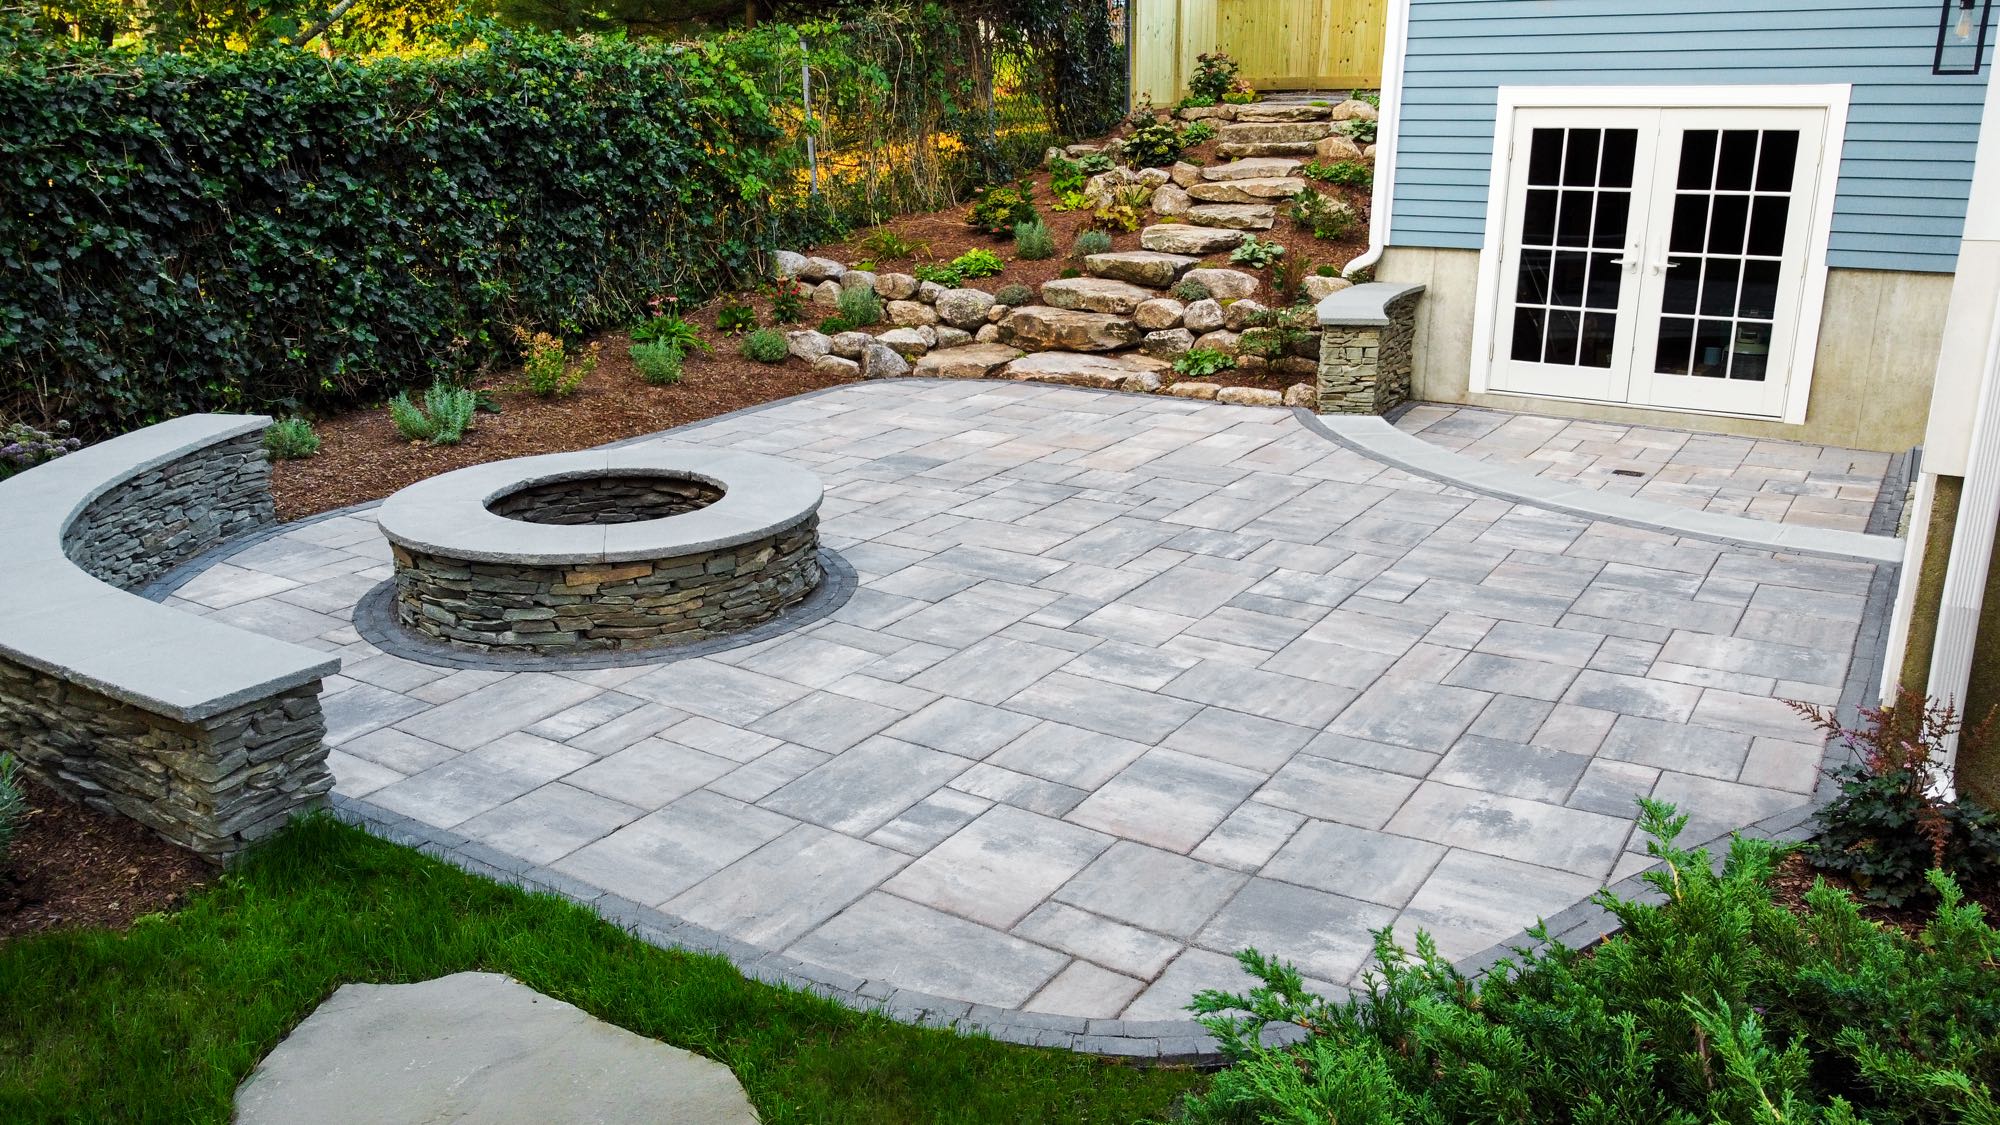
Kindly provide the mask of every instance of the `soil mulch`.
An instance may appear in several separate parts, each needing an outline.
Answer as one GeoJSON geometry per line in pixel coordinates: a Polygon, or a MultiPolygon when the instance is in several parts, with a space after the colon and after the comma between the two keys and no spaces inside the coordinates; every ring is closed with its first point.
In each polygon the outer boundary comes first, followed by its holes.
{"type": "Polygon", "coordinates": [[[28,810],[0,868],[0,940],[44,931],[81,928],[127,928],[137,916],[177,909],[189,894],[216,876],[218,870],[194,854],[168,843],[135,821],[65,800],[32,781],[23,784],[28,810]]]}
{"type": "MultiPolygon", "coordinates": [[[[1934,916],[1936,903],[1926,900],[1893,907],[1869,902],[1853,882],[1840,872],[1820,871],[1812,867],[1803,854],[1794,853],[1782,861],[1772,880],[1774,901],[1795,913],[1806,913],[1805,896],[1817,879],[1825,879],[1829,885],[1847,892],[1860,904],[1862,917],[1893,927],[1913,937],[1919,934],[1934,916]]],[[[2000,885],[1964,886],[1967,901],[1983,906],[1988,923],[2000,922],[2000,885]]]]}

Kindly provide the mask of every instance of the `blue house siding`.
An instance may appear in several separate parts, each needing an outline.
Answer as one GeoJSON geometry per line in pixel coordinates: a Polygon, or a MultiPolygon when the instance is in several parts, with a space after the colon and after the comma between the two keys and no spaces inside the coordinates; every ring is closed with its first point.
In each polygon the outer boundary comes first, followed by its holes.
{"type": "Polygon", "coordinates": [[[1828,261],[1833,266],[1934,272],[1952,271],[1967,202],[1986,76],[1943,77],[1930,74],[1940,5],[1937,0],[1687,0],[1645,5],[1626,0],[1412,0],[1390,245],[1477,249],[1482,245],[1498,86],[1853,84],[1828,261]]]}

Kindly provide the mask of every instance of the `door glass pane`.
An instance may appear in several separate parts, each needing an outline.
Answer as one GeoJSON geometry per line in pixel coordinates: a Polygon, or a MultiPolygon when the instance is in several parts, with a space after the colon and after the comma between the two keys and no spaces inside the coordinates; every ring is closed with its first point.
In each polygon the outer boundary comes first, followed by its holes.
{"type": "Polygon", "coordinates": [[[1655,370],[1664,374],[1684,375],[1689,373],[1695,321],[1687,318],[1668,316],[1661,319],[1655,366],[1655,370]]]}
{"type": "Polygon", "coordinates": [[[1546,310],[1539,308],[1523,308],[1516,309],[1514,328],[1510,352],[1512,359],[1523,362],[1540,362],[1542,355],[1546,310]]]}
{"type": "Polygon", "coordinates": [[[1564,160],[1563,182],[1565,186],[1593,187],[1597,182],[1597,168],[1601,134],[1600,130],[1570,130],[1564,160]]]}
{"type": "Polygon", "coordinates": [[[1562,151],[1565,131],[1560,129],[1538,129],[1533,130],[1527,181],[1530,185],[1551,186],[1559,183],[1562,160],[1562,151]]]}
{"type": "Polygon", "coordinates": [[[1715,130],[1700,131],[1689,131],[1684,134],[1677,185],[1680,190],[1707,190],[1713,183],[1715,152],[1718,136],[1715,130]]]}
{"type": "Polygon", "coordinates": [[[1718,156],[1715,189],[1722,191],[1746,191],[1751,189],[1755,172],[1759,133],[1753,130],[1731,130],[1723,133],[1718,156]]]}
{"type": "Polygon", "coordinates": [[[1616,330],[1616,316],[1609,313],[1592,311],[1584,314],[1580,342],[1579,366],[1606,369],[1612,366],[1616,330]]]}
{"type": "Polygon", "coordinates": [[[1684,133],[1669,235],[1670,257],[1662,294],[1662,318],[1655,360],[1656,373],[1753,382],[1767,379],[1770,342],[1779,329],[1782,261],[1794,200],[1792,193],[1800,143],[1798,130],[1692,130],[1684,133]]]}
{"type": "Polygon", "coordinates": [[[1548,294],[1553,252],[1543,250],[1523,250],[1521,264],[1518,274],[1516,300],[1519,305],[1548,305],[1548,294]]]}
{"type": "Polygon", "coordinates": [[[1509,353],[1516,362],[1608,368],[1618,327],[1616,314],[1629,268],[1620,264],[1630,244],[1631,194],[1637,148],[1636,129],[1533,129],[1514,286],[1515,304],[1509,353]]]}

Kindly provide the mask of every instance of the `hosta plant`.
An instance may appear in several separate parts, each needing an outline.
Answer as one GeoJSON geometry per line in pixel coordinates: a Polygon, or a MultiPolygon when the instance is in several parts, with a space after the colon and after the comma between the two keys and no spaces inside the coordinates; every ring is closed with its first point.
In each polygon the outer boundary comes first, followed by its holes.
{"type": "Polygon", "coordinates": [[[1196,379],[1206,378],[1234,368],[1238,363],[1233,355],[1212,347],[1195,347],[1183,353],[1173,361],[1173,369],[1177,374],[1196,379]]]}
{"type": "Polygon", "coordinates": [[[961,278],[972,279],[994,276],[1004,271],[1005,263],[996,252],[982,248],[974,248],[967,251],[951,261],[951,267],[961,278]]]}
{"type": "Polygon", "coordinates": [[[722,305],[717,312],[716,325],[718,331],[732,335],[740,335],[757,327],[758,319],[755,309],[748,304],[737,301],[731,301],[722,305]]]}
{"type": "Polygon", "coordinates": [[[1229,260],[1233,263],[1257,269],[1267,268],[1286,253],[1285,247],[1276,241],[1259,239],[1256,235],[1250,234],[1231,252],[1229,260]]]}

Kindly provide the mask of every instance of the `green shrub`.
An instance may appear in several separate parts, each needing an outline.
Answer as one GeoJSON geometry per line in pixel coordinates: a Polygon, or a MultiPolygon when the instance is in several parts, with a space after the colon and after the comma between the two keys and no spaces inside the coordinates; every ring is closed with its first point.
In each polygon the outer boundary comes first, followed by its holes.
{"type": "Polygon", "coordinates": [[[263,446],[272,460],[308,459],[321,449],[321,439],[308,420],[296,416],[275,420],[263,433],[263,446]]]}
{"type": "Polygon", "coordinates": [[[757,362],[771,364],[783,362],[790,356],[790,346],[785,334],[773,328],[760,328],[747,335],[742,342],[741,349],[743,355],[757,362]]]}
{"type": "Polygon", "coordinates": [[[916,242],[890,229],[875,229],[860,241],[860,247],[874,258],[886,261],[908,260],[929,252],[929,243],[916,242]]]}
{"type": "Polygon", "coordinates": [[[717,330],[732,335],[740,335],[758,326],[758,317],[753,307],[734,300],[721,306],[717,313],[717,330]]]}
{"type": "Polygon", "coordinates": [[[517,327],[513,332],[523,348],[522,371],[522,386],[532,394],[542,398],[562,397],[572,392],[597,366],[600,346],[593,343],[575,360],[570,359],[563,341],[555,336],[541,332],[530,333],[517,327]]]}
{"type": "Polygon", "coordinates": [[[651,317],[634,327],[629,334],[634,343],[658,342],[666,344],[684,353],[696,350],[707,352],[713,350],[701,337],[700,326],[674,313],[665,313],[651,317]]]}
{"type": "Polygon", "coordinates": [[[1373,171],[1367,164],[1354,161],[1340,161],[1329,164],[1314,160],[1301,165],[1296,174],[1309,179],[1339,185],[1366,187],[1373,184],[1373,171]]]}
{"type": "Polygon", "coordinates": [[[1089,255],[1109,252],[1112,247],[1112,240],[1108,232],[1092,229],[1081,232],[1074,242],[1071,257],[1081,259],[1089,255]]]}
{"type": "Polygon", "coordinates": [[[0,874],[5,872],[7,855],[13,839],[26,815],[26,797],[21,787],[18,763],[12,754],[0,753],[0,874]]]}
{"type": "Polygon", "coordinates": [[[1318,276],[1328,278],[1335,278],[1340,276],[1340,272],[1338,268],[1330,264],[1323,264],[1316,267],[1313,272],[1318,276]]]}
{"type": "Polygon", "coordinates": [[[1204,104],[1212,105],[1235,89],[1240,66],[1228,53],[1219,51],[1199,54],[1196,67],[1187,83],[1191,97],[1205,99],[1204,104]]]}
{"type": "Polygon", "coordinates": [[[81,448],[82,442],[69,434],[70,426],[67,421],[59,421],[46,431],[17,421],[0,429],[0,480],[81,448]]]}
{"type": "Polygon", "coordinates": [[[1061,155],[1050,157],[1047,167],[1050,174],[1050,186],[1052,194],[1061,197],[1081,192],[1085,186],[1088,179],[1080,164],[1061,155]]]}
{"type": "Polygon", "coordinates": [[[1231,253],[1229,259],[1232,263],[1244,265],[1257,269],[1267,268],[1286,253],[1285,246],[1272,240],[1260,240],[1256,235],[1250,234],[1231,253]]]}
{"type": "Polygon", "coordinates": [[[1309,993],[1296,970],[1248,950],[1238,958],[1260,983],[1243,996],[1203,991],[1192,1006],[1234,1063],[1185,1106],[1189,1122],[1501,1122],[1693,1125],[1697,1122],[1822,1125],[1994,1121],[1993,1085],[2000,1075],[2000,936],[1942,873],[1931,876],[1941,903],[1918,939],[1863,919],[1851,897],[1822,885],[1807,893],[1800,916],[1773,903],[1769,881],[1783,850],[1768,841],[1736,839],[1718,873],[1706,853],[1674,846],[1687,818],[1647,800],[1640,824],[1663,868],[1646,873],[1651,902],[1599,895],[1622,929],[1587,956],[1552,942],[1540,952],[1522,950],[1475,982],[1457,973],[1427,934],[1418,934],[1414,955],[1384,929],[1375,940],[1378,963],[1344,1004],[1309,993]],[[1309,1033],[1296,1047],[1268,1048],[1256,1040],[1266,1022],[1293,1023],[1309,1033]]]}
{"type": "Polygon", "coordinates": [[[513,354],[499,323],[545,324],[569,336],[636,319],[646,297],[676,284],[707,293],[761,260],[779,235],[769,188],[791,163],[763,94],[717,47],[646,41],[582,40],[488,26],[476,46],[420,58],[323,57],[288,45],[233,52],[81,51],[43,40],[9,38],[0,50],[0,149],[11,177],[0,197],[0,244],[15,256],[0,274],[0,416],[70,416],[83,432],[102,433],[189,412],[368,401],[409,380],[462,379],[513,354]]]}
{"type": "Polygon", "coordinates": [[[1173,370],[1178,374],[1198,379],[1208,377],[1235,368],[1237,364],[1235,357],[1228,353],[1212,347],[1195,347],[1183,353],[1173,361],[1173,370]]]}
{"type": "Polygon", "coordinates": [[[809,303],[809,297],[804,287],[794,279],[778,279],[770,285],[768,292],[772,305],[772,317],[779,324],[795,324],[804,319],[809,303]]]}
{"type": "Polygon", "coordinates": [[[1059,276],[1064,279],[1072,279],[1082,276],[1081,270],[1071,267],[1062,269],[1059,276]]]}
{"type": "Polygon", "coordinates": [[[1035,293],[1029,286],[1016,283],[1001,287],[994,295],[996,303],[1012,308],[1035,303],[1035,293]]]}
{"type": "Polygon", "coordinates": [[[855,330],[858,327],[850,323],[842,317],[837,315],[823,320],[818,327],[818,331],[829,336],[855,330]]]}
{"type": "Polygon", "coordinates": [[[478,398],[472,390],[453,386],[438,379],[426,390],[421,408],[410,400],[407,391],[398,391],[388,406],[391,419],[402,436],[408,440],[445,445],[459,443],[472,424],[478,398]]]}
{"type": "Polygon", "coordinates": [[[1210,121],[1202,120],[1187,124],[1182,130],[1181,139],[1186,147],[1193,147],[1202,144],[1218,135],[1218,128],[1210,121]]]}
{"type": "MultiPolygon", "coordinates": [[[[1238,105],[1255,103],[1260,97],[1254,89],[1238,89],[1224,95],[1221,100],[1225,103],[1238,105]]],[[[1243,84],[1239,79],[1239,85],[1243,84]]]]}
{"type": "Polygon", "coordinates": [[[1865,726],[1845,728],[1831,709],[1796,703],[1792,706],[1850,751],[1851,761],[1833,770],[1840,794],[1816,813],[1820,834],[1804,854],[1817,869],[1844,872],[1870,900],[1893,906],[1928,895],[1927,871],[1936,866],[1960,882],[1986,887],[2000,877],[2000,817],[1966,794],[1948,802],[1938,795],[1955,789],[1955,777],[1942,763],[1942,751],[1952,734],[1958,735],[1961,754],[1980,756],[1991,741],[1993,715],[1974,728],[1963,728],[1953,708],[1903,688],[1891,705],[1860,710],[1865,726]]]}
{"type": "Polygon", "coordinates": [[[677,384],[683,378],[684,352],[679,348],[662,340],[632,344],[628,354],[640,373],[642,380],[650,385],[660,386],[677,384]]]}
{"type": "MultiPolygon", "coordinates": [[[[1199,142],[1189,136],[1193,126],[1180,127],[1171,122],[1154,119],[1138,126],[1118,142],[1120,155],[1127,165],[1135,168],[1164,167],[1178,161],[1184,152],[1199,142]]],[[[1208,137],[1213,135],[1213,128],[1209,127],[1208,137]]]]}
{"type": "Polygon", "coordinates": [[[968,224],[996,238],[1011,238],[1017,224],[1033,221],[1037,216],[1032,202],[1033,188],[1031,183],[1023,179],[1017,183],[988,185],[975,192],[967,220],[968,224]]]}
{"type": "Polygon", "coordinates": [[[1211,299],[1213,295],[1212,290],[1203,282],[1193,279],[1183,279],[1170,289],[1170,295],[1183,302],[1191,304],[1199,301],[1211,299]]]}
{"type": "Polygon", "coordinates": [[[961,277],[967,279],[985,278],[996,275],[1004,271],[1006,263],[993,251],[981,248],[974,248],[965,252],[951,262],[951,269],[961,277]]]}
{"type": "Polygon", "coordinates": [[[1356,144],[1364,147],[1375,143],[1378,135],[1378,122],[1374,119],[1352,118],[1342,123],[1340,127],[1356,144]]]}
{"type": "Polygon", "coordinates": [[[1053,233],[1044,221],[1038,218],[1034,222],[1019,224],[1015,229],[1016,256],[1024,260],[1042,260],[1055,257],[1057,252],[1053,233]]]}
{"type": "Polygon", "coordinates": [[[965,280],[962,274],[951,265],[943,263],[933,263],[916,266],[912,271],[912,275],[920,282],[928,281],[949,288],[957,288],[962,286],[965,280]]]}
{"type": "Polygon", "coordinates": [[[837,307],[839,317],[852,328],[864,328],[880,323],[883,318],[882,303],[877,293],[871,288],[844,288],[839,295],[837,307]]]}
{"type": "Polygon", "coordinates": [[[1350,205],[1307,188],[1292,199],[1289,213],[1294,222],[1309,231],[1317,238],[1328,240],[1338,240],[1349,236],[1360,218],[1350,205]]]}

